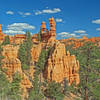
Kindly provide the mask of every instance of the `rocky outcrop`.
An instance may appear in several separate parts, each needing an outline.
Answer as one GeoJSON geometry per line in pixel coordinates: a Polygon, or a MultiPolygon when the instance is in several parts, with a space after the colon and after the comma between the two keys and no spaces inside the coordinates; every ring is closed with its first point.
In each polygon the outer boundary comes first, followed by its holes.
{"type": "Polygon", "coordinates": [[[2,68],[7,76],[8,80],[11,82],[13,78],[12,79],[14,73],[15,74],[17,71],[19,73],[22,78],[21,85],[22,90],[23,88],[23,97],[28,97],[28,94],[27,89],[32,87],[32,84],[29,79],[27,75],[24,75],[26,74],[22,71],[21,67],[21,63],[19,59],[17,58],[18,48],[20,47],[11,45],[7,45],[3,47],[3,50],[2,55],[5,57],[2,61],[3,65],[2,63],[2,68]]]}
{"type": "Polygon", "coordinates": [[[41,43],[37,45],[34,45],[34,48],[33,46],[31,50],[32,60],[33,62],[37,62],[41,52],[42,48],[42,44],[41,43]]]}
{"type": "Polygon", "coordinates": [[[72,48],[75,49],[81,47],[87,42],[91,42],[100,47],[100,37],[96,37],[88,38],[85,36],[83,36],[83,37],[79,39],[73,38],[71,38],[59,40],[62,44],[63,43],[67,46],[73,45],[72,46],[72,48]]]}
{"type": "Polygon", "coordinates": [[[16,58],[12,58],[10,59],[6,58],[2,60],[2,64],[3,62],[2,67],[4,70],[5,68],[5,72],[9,80],[12,81],[12,78],[13,74],[17,72],[22,73],[21,64],[20,60],[16,58]]]}
{"type": "Polygon", "coordinates": [[[0,42],[1,44],[4,40],[6,35],[2,32],[2,25],[0,23],[0,42]]]}
{"type": "Polygon", "coordinates": [[[18,54],[18,52],[19,46],[7,45],[2,47],[3,49],[2,55],[6,58],[8,59],[12,59],[17,58],[18,54]]]}
{"type": "Polygon", "coordinates": [[[50,42],[55,42],[56,38],[56,28],[55,27],[56,23],[53,17],[51,18],[49,18],[50,30],[46,29],[45,22],[42,22],[41,27],[41,32],[42,30],[41,37],[43,42],[52,43],[50,42]]]}
{"type": "Polygon", "coordinates": [[[74,55],[71,56],[68,50],[67,55],[65,49],[65,45],[59,42],[56,42],[53,48],[54,48],[54,49],[53,53],[49,56],[46,67],[45,66],[44,77],[51,81],[54,80],[57,82],[63,82],[64,79],[67,78],[69,82],[69,84],[72,84],[75,80],[76,84],[79,84],[79,73],[78,75],[79,67],[79,63],[76,59],[74,55]]]}

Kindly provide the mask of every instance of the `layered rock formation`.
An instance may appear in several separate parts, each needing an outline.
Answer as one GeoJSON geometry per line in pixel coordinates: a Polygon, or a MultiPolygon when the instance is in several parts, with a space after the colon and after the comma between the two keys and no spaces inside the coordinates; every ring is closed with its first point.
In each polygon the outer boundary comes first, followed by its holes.
{"type": "Polygon", "coordinates": [[[88,38],[86,36],[82,36],[84,37],[80,39],[72,38],[59,40],[60,42],[65,44],[67,46],[73,45],[74,50],[76,48],[78,48],[84,45],[84,43],[89,42],[91,42],[95,44],[96,45],[100,46],[100,37],[96,37],[88,38]]]}
{"type": "MultiPolygon", "coordinates": [[[[73,81],[76,81],[76,84],[79,84],[79,76],[78,72],[79,68],[79,63],[76,59],[74,55],[70,55],[70,53],[65,51],[65,45],[61,43],[57,40],[56,39],[56,30],[55,26],[56,24],[54,19],[53,17],[49,19],[50,29],[51,30],[46,29],[46,27],[45,22],[42,22],[41,27],[41,38],[42,40],[40,44],[38,40],[38,35],[36,34],[32,36],[32,40],[34,44],[31,50],[32,60],[32,65],[35,65],[36,61],[37,62],[41,52],[42,48],[46,47],[45,48],[47,51],[48,47],[53,46],[53,51],[49,56],[47,60],[47,65],[44,67],[46,68],[44,72],[44,77],[51,81],[54,80],[57,82],[62,82],[66,77],[71,85],[73,81]]],[[[21,63],[18,58],[17,56],[18,52],[19,46],[7,45],[5,46],[3,46],[3,50],[2,55],[6,58],[4,59],[3,60],[3,68],[7,68],[6,75],[11,79],[13,74],[18,71],[18,73],[19,71],[24,78],[22,79],[24,79],[22,83],[24,84],[24,81],[26,85],[22,85],[23,87],[30,88],[32,86],[30,81],[28,79],[26,75],[22,71],[21,67],[21,63]]],[[[27,38],[26,37],[24,34],[20,34],[12,37],[10,35],[10,39],[11,43],[19,44],[24,42],[23,41],[27,38]]],[[[75,38],[73,42],[76,47],[80,47],[78,46],[82,45],[81,42],[75,42],[77,41],[75,38]]],[[[30,71],[31,75],[33,75],[34,71],[32,71],[34,70],[30,71]]],[[[74,39],[69,40],[69,42],[67,43],[71,44],[71,40],[73,40],[74,39]]],[[[84,37],[83,41],[88,39],[84,37]]],[[[1,29],[0,32],[2,32],[1,29]]],[[[33,70],[33,67],[32,68],[33,70]]]]}
{"type": "Polygon", "coordinates": [[[37,62],[41,52],[42,48],[42,43],[41,43],[37,45],[34,45],[34,48],[33,46],[31,50],[32,60],[33,62],[37,62]]]}
{"type": "Polygon", "coordinates": [[[19,46],[7,45],[2,47],[3,49],[2,55],[7,59],[11,59],[16,58],[19,56],[17,55],[18,53],[19,46]]]}
{"type": "MultiPolygon", "coordinates": [[[[56,30],[55,26],[56,24],[54,18],[52,17],[53,18],[49,18],[50,30],[46,29],[46,27],[45,22],[42,22],[41,27],[41,37],[42,41],[47,42],[54,42],[56,39],[56,30]]],[[[10,43],[18,44],[18,45],[22,43],[24,43],[22,42],[26,39],[26,35],[24,34],[17,34],[13,36],[8,37],[10,38],[10,43]]],[[[2,32],[2,28],[0,23],[0,41],[1,43],[4,39],[6,35],[3,33],[2,32]]],[[[32,37],[32,41],[35,43],[38,43],[38,35],[36,34],[35,33],[32,37]]]]}
{"type": "Polygon", "coordinates": [[[0,23],[0,43],[2,43],[3,42],[6,35],[2,33],[2,25],[0,23]]]}
{"type": "Polygon", "coordinates": [[[50,42],[48,43],[53,42],[56,40],[56,28],[55,27],[56,23],[53,17],[51,18],[49,18],[50,30],[50,32],[47,28],[46,30],[45,22],[42,22],[41,26],[42,34],[41,32],[42,41],[45,42],[50,42]]]}
{"type": "Polygon", "coordinates": [[[11,45],[5,45],[7,46],[3,46],[3,50],[2,55],[5,57],[2,61],[3,65],[2,63],[2,69],[4,69],[5,73],[10,81],[11,82],[13,78],[12,79],[14,73],[15,74],[17,72],[21,75],[22,79],[21,83],[21,87],[23,90],[23,97],[28,97],[27,89],[32,87],[32,84],[29,79],[25,74],[24,72],[23,74],[21,67],[21,63],[19,59],[17,58],[18,48],[20,47],[11,45]]]}
{"type": "Polygon", "coordinates": [[[67,78],[69,82],[69,84],[71,84],[75,81],[77,86],[77,83],[78,85],[80,81],[78,72],[79,70],[79,63],[76,59],[74,55],[71,56],[69,52],[68,51],[66,55],[65,49],[65,45],[60,43],[61,42],[57,42],[57,44],[56,42],[54,46],[53,49],[54,47],[53,53],[49,56],[46,68],[44,72],[44,77],[51,81],[54,80],[57,82],[63,82],[64,79],[67,78]]]}

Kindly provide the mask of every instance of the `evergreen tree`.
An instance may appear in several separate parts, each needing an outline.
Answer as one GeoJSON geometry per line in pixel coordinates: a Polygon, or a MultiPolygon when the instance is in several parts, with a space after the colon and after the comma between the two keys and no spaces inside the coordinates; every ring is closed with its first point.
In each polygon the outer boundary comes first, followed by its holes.
{"type": "Polygon", "coordinates": [[[78,86],[78,91],[84,99],[85,100],[87,100],[91,98],[91,100],[99,100],[100,98],[100,94],[99,96],[100,90],[100,83],[99,78],[100,80],[100,73],[99,75],[100,71],[100,48],[96,46],[91,42],[86,42],[83,46],[75,50],[73,50],[73,52],[76,56],[80,63],[80,84],[78,86]]]}
{"type": "Polygon", "coordinates": [[[7,94],[9,90],[9,84],[10,84],[6,77],[6,76],[3,71],[1,67],[2,63],[2,59],[5,57],[2,56],[2,52],[3,50],[1,44],[0,45],[0,99],[4,100],[5,99],[7,98],[7,94]]]}
{"type": "Polygon", "coordinates": [[[34,79],[32,83],[34,87],[32,89],[29,94],[29,100],[42,100],[44,97],[43,93],[44,92],[40,91],[40,87],[39,76],[39,72],[37,68],[36,71],[34,73],[34,79]]]}
{"type": "Polygon", "coordinates": [[[42,42],[40,41],[42,41],[41,34],[41,29],[39,33],[38,31],[38,41],[42,42]]]}
{"type": "Polygon", "coordinates": [[[30,33],[30,32],[27,31],[26,34],[26,49],[25,47],[26,51],[26,64],[29,65],[30,65],[30,62],[32,58],[31,55],[31,53],[32,43],[33,45],[32,41],[32,37],[30,33]]]}
{"type": "Polygon", "coordinates": [[[67,94],[68,95],[70,91],[69,92],[68,80],[64,79],[64,88],[63,92],[65,96],[67,94]]]}
{"type": "Polygon", "coordinates": [[[27,61],[26,56],[26,44],[24,42],[22,45],[21,43],[18,54],[18,58],[20,59],[22,68],[24,70],[28,69],[29,67],[26,63],[26,59],[27,61]]]}
{"type": "Polygon", "coordinates": [[[20,85],[21,79],[21,77],[19,73],[18,72],[14,74],[12,83],[10,85],[10,89],[8,94],[8,98],[12,100],[22,100],[21,97],[21,91],[22,93],[20,85]]]}
{"type": "Polygon", "coordinates": [[[2,50],[3,52],[2,45],[0,43],[0,68],[1,70],[2,60],[4,57],[3,55],[2,57],[2,50]]]}
{"type": "Polygon", "coordinates": [[[46,60],[48,56],[48,49],[47,51],[44,49],[43,48],[40,54],[38,62],[36,64],[34,75],[33,86],[34,86],[30,93],[29,98],[29,100],[42,100],[44,97],[43,91],[41,89],[42,81],[41,83],[42,72],[44,69],[44,65],[45,67],[46,60]]]}
{"type": "Polygon", "coordinates": [[[23,71],[24,70],[25,70],[29,69],[30,63],[32,59],[31,53],[32,43],[32,37],[30,33],[31,32],[26,32],[26,39],[22,45],[21,43],[18,53],[18,58],[20,59],[23,71]]]}
{"type": "Polygon", "coordinates": [[[10,42],[9,36],[6,36],[2,44],[2,45],[6,45],[11,43],[10,42]]]}
{"type": "Polygon", "coordinates": [[[9,86],[10,88],[10,84],[6,77],[6,76],[2,71],[0,68],[0,100],[5,100],[9,97],[7,97],[10,89],[9,86]]]}
{"type": "Polygon", "coordinates": [[[64,95],[62,91],[64,89],[62,88],[60,83],[57,83],[54,81],[50,82],[49,81],[47,88],[46,86],[45,95],[46,96],[52,100],[63,100],[64,99],[64,95]]]}
{"type": "Polygon", "coordinates": [[[42,72],[44,69],[47,58],[48,58],[49,50],[45,51],[47,50],[43,49],[42,50],[40,54],[38,62],[37,61],[36,65],[40,72],[42,72]]]}

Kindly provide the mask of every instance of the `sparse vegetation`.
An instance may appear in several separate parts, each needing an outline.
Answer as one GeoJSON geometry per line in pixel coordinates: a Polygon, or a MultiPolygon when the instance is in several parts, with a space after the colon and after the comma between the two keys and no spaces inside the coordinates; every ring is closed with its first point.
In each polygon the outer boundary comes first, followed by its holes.
{"type": "Polygon", "coordinates": [[[10,40],[8,35],[7,35],[4,40],[2,44],[3,45],[5,45],[10,44],[10,40]]]}
{"type": "Polygon", "coordinates": [[[31,55],[31,51],[30,53],[32,46],[32,38],[30,32],[26,32],[26,39],[22,45],[21,43],[18,54],[18,58],[20,59],[22,65],[22,69],[25,70],[29,69],[30,63],[32,58],[31,55]]]}
{"type": "Polygon", "coordinates": [[[76,93],[80,93],[82,98],[85,100],[90,100],[88,99],[95,100],[99,100],[100,98],[100,94],[99,96],[100,90],[99,88],[100,84],[100,80],[99,82],[100,76],[100,69],[99,71],[100,67],[100,61],[99,63],[100,57],[100,47],[96,46],[91,42],[86,42],[82,47],[75,49],[72,51],[72,54],[76,54],[75,55],[79,61],[80,63],[80,84],[78,86],[76,91],[78,92],[76,93]]]}
{"type": "Polygon", "coordinates": [[[21,95],[22,93],[20,85],[21,79],[21,77],[19,73],[15,73],[13,76],[13,80],[10,84],[8,95],[8,98],[12,100],[22,100],[21,95]]]}
{"type": "Polygon", "coordinates": [[[62,91],[63,91],[63,89],[60,83],[57,83],[54,81],[50,82],[49,82],[46,88],[45,92],[45,96],[49,98],[51,99],[49,100],[63,100],[64,99],[64,95],[62,91]]]}
{"type": "Polygon", "coordinates": [[[38,39],[41,43],[42,40],[41,35],[41,29],[39,33],[38,31],[38,39]]]}

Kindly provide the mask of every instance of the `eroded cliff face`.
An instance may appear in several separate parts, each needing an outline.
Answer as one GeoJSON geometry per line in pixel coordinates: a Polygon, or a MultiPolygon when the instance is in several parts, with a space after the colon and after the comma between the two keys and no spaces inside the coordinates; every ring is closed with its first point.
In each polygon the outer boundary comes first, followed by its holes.
{"type": "Polygon", "coordinates": [[[63,43],[67,46],[73,45],[72,46],[72,48],[75,49],[81,47],[87,42],[91,42],[100,47],[100,37],[96,37],[88,38],[85,36],[83,36],[83,37],[79,39],[73,38],[71,38],[59,40],[62,44],[63,43]]]}
{"type": "Polygon", "coordinates": [[[44,73],[44,77],[51,81],[54,80],[57,82],[62,82],[66,77],[68,80],[70,85],[71,84],[75,81],[77,86],[77,83],[78,85],[80,81],[78,72],[79,70],[79,63],[76,59],[74,55],[70,55],[69,51],[67,51],[67,55],[65,49],[65,45],[59,42],[57,42],[54,44],[54,48],[53,46],[54,50],[53,53],[50,55],[47,61],[47,65],[46,65],[44,73]]]}
{"type": "Polygon", "coordinates": [[[42,43],[37,44],[39,45],[34,45],[31,50],[32,60],[33,62],[37,62],[39,58],[42,48],[42,43]]]}
{"type": "Polygon", "coordinates": [[[40,54],[42,50],[42,48],[45,48],[47,51],[50,46],[51,46],[53,50],[52,51],[49,55],[48,59],[47,60],[45,68],[43,73],[44,77],[45,78],[50,81],[56,80],[54,81],[61,83],[66,78],[68,81],[70,86],[75,80],[76,84],[77,85],[78,85],[80,81],[78,72],[79,70],[79,63],[74,55],[70,55],[69,51],[68,50],[66,54],[65,47],[65,45],[56,40],[55,42],[48,43],[44,43],[42,42],[38,44],[34,45],[33,46],[31,50],[32,60],[32,66],[28,66],[31,68],[25,72],[23,72],[21,67],[21,63],[19,59],[18,58],[18,52],[19,46],[8,45],[4,46],[3,45],[3,50],[2,54],[5,58],[2,60],[3,64],[2,63],[2,68],[5,69],[5,73],[10,82],[12,81],[13,73],[14,75],[17,71],[21,76],[22,80],[20,84],[21,85],[21,89],[23,89],[23,93],[22,97],[24,98],[28,98],[28,89],[32,88],[33,87],[31,81],[29,79],[30,76],[33,80],[34,79],[33,75],[35,70],[34,69],[35,63],[33,62],[37,62],[39,58],[40,54]]]}
{"type": "Polygon", "coordinates": [[[19,73],[22,79],[21,84],[20,82],[21,86],[22,90],[23,88],[23,97],[28,97],[28,93],[27,89],[32,87],[32,84],[29,79],[27,75],[25,75],[25,74],[22,70],[21,66],[21,62],[20,61],[17,57],[19,46],[7,45],[5,46],[3,46],[3,50],[2,55],[5,57],[2,61],[3,65],[2,63],[2,69],[6,70],[5,71],[5,75],[6,74],[9,81],[11,82],[13,78],[12,79],[14,73],[15,74],[17,71],[19,73]]]}

